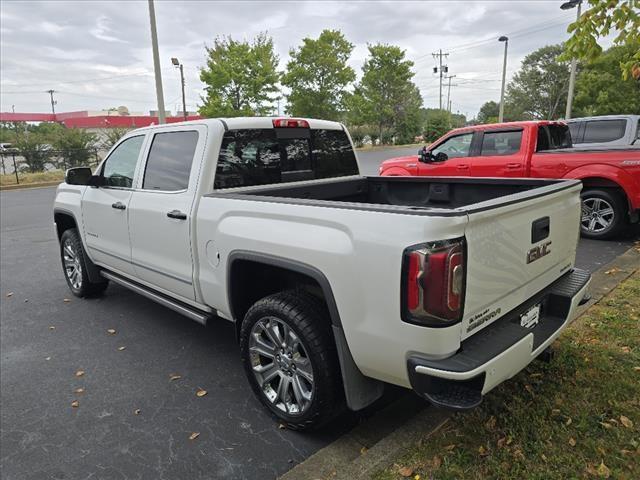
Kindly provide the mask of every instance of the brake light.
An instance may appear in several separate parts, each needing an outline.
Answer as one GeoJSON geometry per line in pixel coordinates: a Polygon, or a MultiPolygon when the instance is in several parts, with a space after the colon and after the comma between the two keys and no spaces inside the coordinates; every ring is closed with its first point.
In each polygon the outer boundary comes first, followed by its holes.
{"type": "Polygon", "coordinates": [[[414,246],[406,249],[403,267],[403,298],[402,317],[404,321],[429,326],[446,326],[461,321],[463,311],[465,283],[465,255],[463,239],[458,239],[414,246]]]}
{"type": "Polygon", "coordinates": [[[286,118],[281,118],[279,119],[273,119],[272,123],[274,128],[310,128],[309,124],[307,120],[300,119],[286,118]]]}

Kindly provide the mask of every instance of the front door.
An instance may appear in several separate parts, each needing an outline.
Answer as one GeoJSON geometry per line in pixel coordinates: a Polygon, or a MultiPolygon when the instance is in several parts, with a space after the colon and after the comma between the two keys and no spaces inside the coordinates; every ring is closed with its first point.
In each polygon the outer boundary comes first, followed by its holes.
{"type": "Polygon", "coordinates": [[[120,272],[133,275],[134,271],[131,262],[131,252],[128,225],[128,209],[132,195],[132,190],[136,167],[144,143],[145,135],[138,135],[123,140],[110,154],[103,164],[99,173],[103,178],[103,185],[99,187],[87,187],[82,199],[82,211],[85,234],[85,242],[91,257],[94,262],[106,265],[120,272]]]}
{"type": "Polygon", "coordinates": [[[469,176],[470,168],[468,158],[474,133],[471,132],[449,137],[441,143],[430,149],[432,157],[439,157],[443,160],[434,160],[427,162],[418,162],[418,175],[423,176],[469,176]]]}
{"type": "Polygon", "coordinates": [[[202,155],[202,145],[205,141],[206,129],[201,126],[191,126],[169,131],[155,133],[150,140],[150,147],[140,187],[132,195],[129,212],[129,224],[132,249],[132,261],[138,278],[161,289],[190,300],[196,299],[193,281],[193,265],[191,237],[191,230],[194,226],[192,215],[198,174],[191,174],[198,169],[202,155]]]}

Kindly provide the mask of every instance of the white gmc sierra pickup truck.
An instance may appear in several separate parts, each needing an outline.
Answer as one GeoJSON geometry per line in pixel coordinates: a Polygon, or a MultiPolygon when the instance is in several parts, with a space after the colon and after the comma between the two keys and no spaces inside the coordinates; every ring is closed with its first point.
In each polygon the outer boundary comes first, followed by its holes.
{"type": "Polygon", "coordinates": [[[379,398],[385,382],[410,388],[434,404],[461,410],[477,406],[485,393],[520,371],[545,350],[574,318],[577,305],[585,298],[590,275],[573,267],[579,232],[581,182],[573,180],[397,177],[362,177],[347,130],[339,123],[311,119],[238,118],[202,120],[133,130],[117,143],[94,173],[88,168],[71,168],[56,193],[54,216],[63,269],[69,287],[77,297],[101,294],[112,280],[204,324],[215,316],[234,322],[249,383],[263,404],[291,428],[303,429],[328,421],[345,405],[357,411],[379,398]]]}

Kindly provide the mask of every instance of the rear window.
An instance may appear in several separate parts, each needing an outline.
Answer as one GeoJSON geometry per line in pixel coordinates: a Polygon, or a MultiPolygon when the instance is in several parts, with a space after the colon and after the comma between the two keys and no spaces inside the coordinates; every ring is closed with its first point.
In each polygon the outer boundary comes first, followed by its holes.
{"type": "Polygon", "coordinates": [[[615,119],[610,120],[595,120],[586,122],[583,143],[592,143],[611,142],[623,138],[625,133],[626,125],[626,119],[615,119]]]}
{"type": "Polygon", "coordinates": [[[571,148],[572,144],[571,139],[571,135],[568,125],[552,124],[550,125],[541,125],[538,129],[538,133],[536,150],[537,152],[567,148],[571,148]]]}
{"type": "Polygon", "coordinates": [[[481,150],[481,156],[491,156],[510,155],[518,152],[520,149],[522,134],[522,130],[518,131],[484,132],[481,150]]]}
{"type": "Polygon", "coordinates": [[[216,172],[214,185],[215,189],[289,182],[293,181],[339,177],[358,174],[356,158],[346,133],[341,130],[265,129],[233,130],[226,133],[221,146],[216,172]]]}
{"type": "Polygon", "coordinates": [[[155,134],[146,165],[143,184],[143,189],[169,191],[187,190],[194,155],[198,140],[198,131],[179,131],[177,132],[159,133],[155,134]]]}

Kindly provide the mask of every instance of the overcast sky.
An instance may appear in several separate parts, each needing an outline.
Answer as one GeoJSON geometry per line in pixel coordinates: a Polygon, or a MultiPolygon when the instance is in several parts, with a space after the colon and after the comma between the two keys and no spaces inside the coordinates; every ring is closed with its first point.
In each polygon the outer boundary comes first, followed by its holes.
{"type": "MultiPolygon", "coordinates": [[[[155,0],[166,109],[174,111],[180,107],[179,73],[171,64],[170,57],[178,57],[185,66],[187,107],[194,111],[201,102],[202,84],[199,79],[199,67],[205,65],[205,44],[211,44],[215,36],[230,35],[237,39],[250,39],[263,30],[273,37],[282,70],[286,65],[289,49],[298,45],[304,37],[317,37],[324,28],[341,30],[355,47],[350,62],[358,75],[367,53],[367,43],[388,43],[400,46],[415,63],[415,79],[427,107],[438,107],[438,76],[433,74],[434,60],[431,54],[441,49],[450,54],[446,60],[455,86],[451,88],[452,109],[473,117],[485,100],[499,100],[503,45],[496,40],[501,35],[509,35],[508,78],[516,72],[525,55],[542,46],[567,40],[566,27],[575,17],[575,10],[562,11],[558,0],[517,1],[409,2],[267,2],[247,1],[223,2],[155,0]]],[[[1,0],[0,76],[1,80],[0,110],[21,112],[50,112],[48,89],[55,89],[56,111],[99,110],[125,104],[133,112],[147,112],[156,106],[147,1],[56,1],[36,2],[1,0]]]]}

